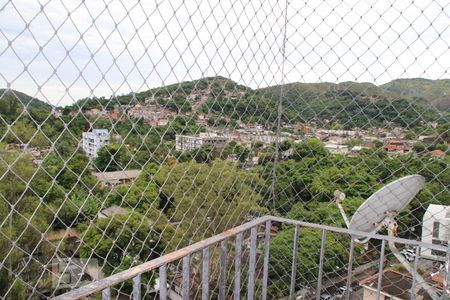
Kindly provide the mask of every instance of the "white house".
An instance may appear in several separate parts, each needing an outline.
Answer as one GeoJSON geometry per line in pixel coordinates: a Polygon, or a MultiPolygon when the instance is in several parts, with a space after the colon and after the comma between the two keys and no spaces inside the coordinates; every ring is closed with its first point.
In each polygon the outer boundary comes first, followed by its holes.
{"type": "Polygon", "coordinates": [[[82,144],[84,152],[90,157],[96,157],[99,149],[103,146],[109,144],[110,139],[109,132],[107,129],[93,129],[92,132],[83,132],[82,137],[82,144]]]}
{"type": "Polygon", "coordinates": [[[340,154],[344,155],[348,153],[349,151],[349,149],[347,145],[344,145],[332,143],[327,143],[323,146],[327,149],[333,154],[340,154]]]}
{"type": "MultiPolygon", "coordinates": [[[[422,237],[422,241],[427,243],[434,244],[438,244],[447,245],[447,243],[450,239],[450,206],[446,206],[440,205],[430,204],[424,215],[423,220],[422,237]]],[[[423,247],[421,250],[421,256],[432,259],[441,260],[445,260],[445,252],[438,251],[423,247]]]]}
{"type": "Polygon", "coordinates": [[[181,151],[188,151],[201,148],[201,146],[205,145],[209,145],[215,147],[224,147],[229,139],[223,136],[220,136],[214,133],[201,133],[198,135],[176,135],[176,139],[175,143],[176,147],[176,150],[181,151]]]}

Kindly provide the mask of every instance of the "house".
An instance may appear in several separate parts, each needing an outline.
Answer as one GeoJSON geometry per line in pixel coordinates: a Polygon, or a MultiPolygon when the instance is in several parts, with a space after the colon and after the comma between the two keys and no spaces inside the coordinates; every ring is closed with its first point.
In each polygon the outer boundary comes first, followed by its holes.
{"type": "Polygon", "coordinates": [[[389,153],[392,154],[401,154],[408,153],[411,151],[411,147],[405,143],[406,142],[400,139],[392,139],[392,138],[386,140],[386,145],[382,148],[385,150],[389,153]]]}
{"type": "Polygon", "coordinates": [[[58,118],[59,118],[63,115],[62,114],[61,110],[57,109],[54,106],[52,109],[52,113],[51,111],[53,117],[58,118]]]}
{"type": "Polygon", "coordinates": [[[83,132],[82,135],[82,147],[84,151],[87,155],[88,157],[95,158],[100,148],[108,144],[109,144],[110,140],[109,131],[106,129],[93,129],[92,132],[83,132]]]}
{"type": "Polygon", "coordinates": [[[361,146],[360,145],[356,145],[357,146],[353,146],[351,149],[351,152],[354,153],[359,153],[364,149],[370,149],[369,147],[361,146]]]}
{"type": "Polygon", "coordinates": [[[59,241],[63,239],[71,239],[76,240],[80,238],[79,234],[75,229],[71,228],[65,228],[67,229],[62,229],[51,231],[46,233],[44,237],[45,240],[53,242],[55,241],[59,241]]]}
{"type": "Polygon", "coordinates": [[[446,152],[442,151],[443,150],[435,149],[437,150],[430,151],[430,155],[434,156],[432,157],[443,158],[446,154],[446,152]]]}
{"type": "Polygon", "coordinates": [[[110,111],[106,113],[106,117],[111,121],[115,121],[124,122],[126,120],[125,116],[117,111],[110,111]]]}
{"type": "MultiPolygon", "coordinates": [[[[447,241],[450,240],[450,206],[446,206],[433,204],[430,204],[427,209],[425,213],[423,218],[422,233],[422,241],[426,243],[433,244],[438,244],[447,245],[447,241]]],[[[427,258],[437,260],[444,260],[446,253],[439,251],[426,248],[421,248],[421,256],[427,258]]]]}
{"type": "Polygon", "coordinates": [[[367,140],[362,143],[362,147],[368,149],[374,149],[376,148],[376,144],[373,142],[369,140],[367,140]]]}
{"type": "Polygon", "coordinates": [[[343,155],[348,153],[349,149],[347,145],[344,145],[332,143],[326,143],[325,146],[325,148],[329,150],[332,154],[339,154],[343,155]]]}
{"type": "Polygon", "coordinates": [[[103,111],[97,108],[93,108],[89,110],[84,113],[86,116],[94,118],[98,117],[103,114],[103,111]]]}
{"type": "Polygon", "coordinates": [[[438,139],[438,137],[431,135],[427,136],[419,136],[418,140],[424,143],[428,144],[432,144],[436,143],[436,142],[438,139]]]}
{"type": "Polygon", "coordinates": [[[345,144],[350,142],[351,140],[351,138],[340,136],[333,135],[326,138],[327,142],[337,144],[345,144]]]}
{"type": "Polygon", "coordinates": [[[355,137],[359,135],[357,131],[353,130],[332,130],[322,129],[318,131],[320,132],[319,133],[329,136],[350,137],[355,137]]]}
{"type": "Polygon", "coordinates": [[[228,141],[228,138],[224,137],[225,136],[220,136],[215,133],[201,133],[198,135],[176,135],[176,139],[175,144],[177,151],[188,151],[201,148],[204,145],[209,145],[215,147],[224,147],[228,141]]]}
{"type": "Polygon", "coordinates": [[[128,112],[129,117],[132,119],[142,119],[144,123],[153,126],[163,126],[167,125],[169,121],[169,117],[175,116],[177,114],[168,109],[157,105],[143,105],[138,104],[131,108],[128,112]]]}
{"type": "Polygon", "coordinates": [[[387,145],[382,148],[385,150],[389,153],[394,154],[400,154],[409,153],[411,149],[409,146],[401,145],[387,145]]]}
{"type": "Polygon", "coordinates": [[[140,175],[141,171],[142,170],[120,170],[122,171],[101,172],[93,173],[93,174],[101,184],[103,186],[107,186],[112,187],[123,184],[127,184],[134,180],[140,175]]]}
{"type": "Polygon", "coordinates": [[[160,117],[157,121],[157,126],[165,126],[169,123],[169,119],[166,117],[160,117]]]}
{"type": "MultiPolygon", "coordinates": [[[[385,269],[382,274],[381,286],[380,293],[380,300],[396,299],[395,300],[411,299],[411,295],[410,293],[413,281],[410,275],[406,275],[390,269],[385,269]]],[[[373,300],[377,299],[377,295],[378,281],[379,274],[375,274],[363,280],[359,283],[363,288],[363,300],[373,300]]],[[[432,299],[424,290],[420,289],[417,293],[417,299],[432,299]]]]}
{"type": "Polygon", "coordinates": [[[127,214],[130,212],[126,209],[115,205],[112,206],[107,208],[102,210],[103,211],[98,212],[97,217],[100,219],[106,218],[117,214],[127,214]]]}

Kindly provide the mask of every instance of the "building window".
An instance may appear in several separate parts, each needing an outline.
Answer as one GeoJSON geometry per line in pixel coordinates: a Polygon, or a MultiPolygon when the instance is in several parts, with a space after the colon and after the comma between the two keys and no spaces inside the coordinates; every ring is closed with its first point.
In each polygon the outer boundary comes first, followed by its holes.
{"type": "Polygon", "coordinates": [[[433,228],[432,237],[435,238],[439,238],[439,227],[440,223],[438,222],[433,222],[433,228]]]}
{"type": "MultiPolygon", "coordinates": [[[[448,242],[435,239],[433,239],[432,242],[432,244],[439,245],[446,247],[448,247],[448,242]]],[[[441,256],[446,256],[446,252],[433,249],[432,248],[431,253],[432,255],[441,256]]]]}

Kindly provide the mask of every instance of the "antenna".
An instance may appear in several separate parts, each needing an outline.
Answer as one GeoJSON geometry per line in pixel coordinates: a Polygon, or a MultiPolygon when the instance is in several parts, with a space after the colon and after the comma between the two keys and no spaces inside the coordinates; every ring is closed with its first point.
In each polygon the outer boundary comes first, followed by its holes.
{"type": "MultiPolygon", "coordinates": [[[[379,231],[384,228],[387,228],[389,236],[395,237],[398,225],[394,218],[406,207],[425,185],[425,179],[421,176],[416,174],[403,177],[392,182],[386,185],[370,196],[356,211],[349,222],[341,203],[345,198],[345,194],[336,190],[334,194],[336,203],[347,226],[351,230],[374,233],[379,231]]],[[[389,248],[398,260],[416,279],[418,284],[429,294],[432,299],[438,299],[438,296],[433,288],[428,285],[422,277],[414,270],[406,259],[399,251],[396,247],[394,241],[388,241],[389,248]]],[[[359,243],[367,243],[370,238],[360,239],[364,237],[356,237],[355,241],[359,243]]]]}

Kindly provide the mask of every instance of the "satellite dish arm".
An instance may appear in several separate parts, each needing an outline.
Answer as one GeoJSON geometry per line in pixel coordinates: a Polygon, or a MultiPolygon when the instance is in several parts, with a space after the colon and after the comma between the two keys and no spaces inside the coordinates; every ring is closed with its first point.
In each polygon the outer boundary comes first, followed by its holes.
{"type": "MultiPolygon", "coordinates": [[[[409,273],[413,275],[416,280],[417,284],[433,299],[440,299],[434,288],[427,284],[421,275],[412,268],[410,264],[406,259],[400,252],[393,241],[389,240],[388,242],[390,250],[401,264],[406,268],[409,273]]],[[[387,227],[388,231],[388,235],[392,237],[396,237],[397,224],[392,218],[389,222],[387,227]]],[[[412,291],[414,293],[416,292],[412,291]]]]}
{"type": "Polygon", "coordinates": [[[341,203],[337,201],[337,203],[336,201],[339,210],[342,216],[347,227],[348,229],[349,225],[349,221],[343,208],[341,203]]]}
{"type": "Polygon", "coordinates": [[[345,198],[345,194],[344,193],[337,190],[334,192],[335,200],[336,204],[340,212],[341,216],[342,216],[347,227],[348,229],[350,223],[343,207],[341,203],[345,198]]]}

